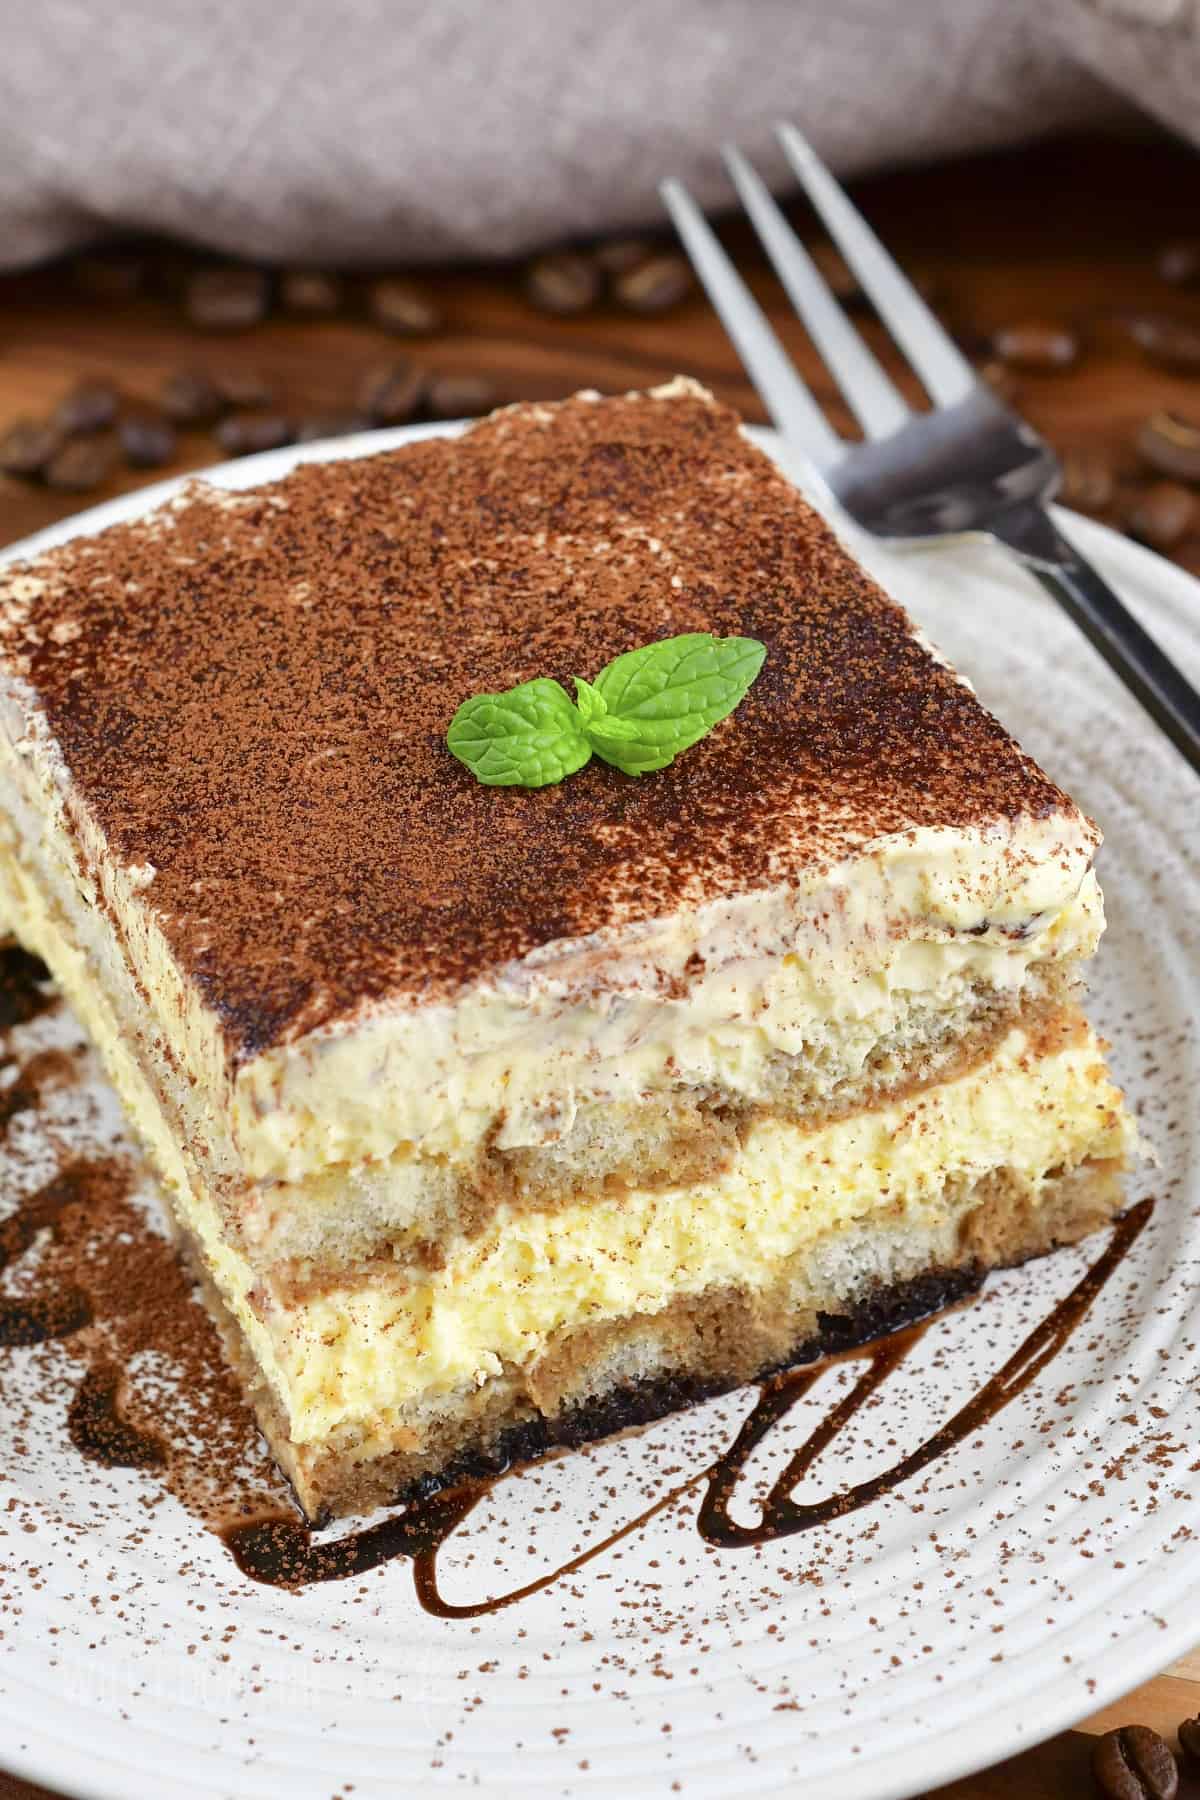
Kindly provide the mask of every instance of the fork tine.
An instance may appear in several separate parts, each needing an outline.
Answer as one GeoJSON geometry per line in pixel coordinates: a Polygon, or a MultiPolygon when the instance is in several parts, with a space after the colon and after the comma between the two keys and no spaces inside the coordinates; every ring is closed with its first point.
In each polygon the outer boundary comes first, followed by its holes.
{"type": "Polygon", "coordinates": [[[949,406],[963,399],[976,382],[971,366],[800,132],[790,125],[781,124],[776,130],[788,160],[846,260],[900,348],[904,351],[933,402],[949,406]]]}
{"type": "Polygon", "coordinates": [[[843,442],[836,436],[777,338],[761,308],[732,265],[700,209],[680,182],[669,178],[660,185],[660,194],[701,282],[722,321],[758,393],[781,432],[799,446],[821,470],[830,468],[843,455],[843,442]]]}
{"type": "Polygon", "coordinates": [[[911,416],[907,403],[842,309],[808,253],[791,228],[758,173],[734,146],[722,152],[731,177],[778,275],[815,344],[868,437],[882,438],[901,428],[911,416]]]}

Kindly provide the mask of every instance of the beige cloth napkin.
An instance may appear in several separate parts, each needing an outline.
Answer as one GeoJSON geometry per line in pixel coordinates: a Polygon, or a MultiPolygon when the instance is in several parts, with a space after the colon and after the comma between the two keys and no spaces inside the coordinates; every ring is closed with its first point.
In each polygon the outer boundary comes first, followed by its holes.
{"type": "Polygon", "coordinates": [[[737,139],[782,188],[788,183],[769,128],[779,116],[797,120],[841,173],[1026,139],[1057,128],[1131,116],[1134,102],[1182,130],[1200,134],[1200,0],[636,0],[189,0],[42,0],[17,7],[14,3],[0,68],[0,266],[18,267],[114,229],[160,230],[227,251],[280,260],[390,261],[512,254],[568,236],[636,226],[661,217],[655,186],[663,172],[681,173],[711,205],[729,200],[716,146],[737,139]]]}

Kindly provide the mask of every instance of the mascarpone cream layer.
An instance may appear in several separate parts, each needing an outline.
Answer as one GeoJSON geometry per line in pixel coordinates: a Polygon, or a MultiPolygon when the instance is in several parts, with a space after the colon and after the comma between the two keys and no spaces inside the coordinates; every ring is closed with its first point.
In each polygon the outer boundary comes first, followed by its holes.
{"type": "Polygon", "coordinates": [[[1037,1191],[1050,1173],[1089,1157],[1125,1159],[1133,1150],[1135,1131],[1090,1034],[1051,1055],[1036,1057],[1021,1030],[1013,1030],[984,1067],[918,1097],[806,1132],[794,1125],[765,1120],[750,1136],[739,1159],[723,1175],[693,1188],[645,1192],[548,1213],[506,1213],[483,1238],[469,1242],[428,1278],[336,1291],[288,1309],[253,1297],[250,1267],[221,1237],[211,1208],[193,1194],[185,1206],[225,1296],[285,1408],[294,1441],[308,1444],[355,1427],[369,1440],[387,1437],[405,1406],[483,1382],[509,1365],[527,1366],[571,1330],[662,1310],[675,1298],[734,1285],[758,1292],[778,1281],[787,1263],[834,1234],[880,1222],[927,1229],[947,1206],[947,1184],[970,1183],[997,1168],[1013,1169],[1037,1191]]]}

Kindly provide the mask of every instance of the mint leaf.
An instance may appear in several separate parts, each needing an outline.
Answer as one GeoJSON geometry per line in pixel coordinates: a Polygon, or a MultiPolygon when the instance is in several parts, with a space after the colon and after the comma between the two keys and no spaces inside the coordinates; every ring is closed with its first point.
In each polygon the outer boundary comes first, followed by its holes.
{"type": "Polygon", "coordinates": [[[577,706],[557,681],[539,677],[502,693],[476,695],[459,706],[447,733],[447,746],[486,785],[512,785],[534,788],[561,781],[587,764],[593,751],[610,764],[633,776],[666,767],[735,709],[760,672],[767,651],[753,638],[718,638],[707,632],[681,635],[624,654],[605,667],[594,683],[575,677],[577,706]]]}
{"type": "Polygon", "coordinates": [[[447,747],[486,785],[508,785],[534,788],[561,781],[587,764],[592,752],[580,716],[563,687],[553,679],[539,677],[499,694],[481,694],[468,699],[457,710],[447,733],[447,747]]]}
{"type": "Polygon", "coordinates": [[[599,751],[604,744],[617,744],[638,739],[639,728],[635,721],[622,719],[608,711],[607,702],[596,687],[582,678],[575,677],[577,704],[583,728],[590,742],[599,751]]]}
{"type": "Polygon", "coordinates": [[[736,708],[761,670],[766,653],[764,644],[749,638],[718,638],[709,633],[688,633],[620,655],[598,675],[591,692],[604,704],[603,714],[588,697],[594,709],[590,720],[579,705],[585,729],[598,755],[626,773],[636,775],[668,766],[677,755],[697,742],[736,708]]]}
{"type": "Polygon", "coordinates": [[[604,717],[608,712],[607,704],[603,696],[593,684],[581,677],[573,677],[576,691],[576,704],[584,727],[604,717]]]}

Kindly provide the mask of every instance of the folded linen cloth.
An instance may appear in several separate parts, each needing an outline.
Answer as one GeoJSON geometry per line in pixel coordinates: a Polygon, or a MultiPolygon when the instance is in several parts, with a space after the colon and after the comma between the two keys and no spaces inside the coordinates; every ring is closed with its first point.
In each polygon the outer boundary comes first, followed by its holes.
{"type": "Polygon", "coordinates": [[[729,200],[716,146],[736,139],[782,189],[790,184],[770,134],[773,119],[796,119],[841,174],[1027,139],[1055,129],[1129,116],[1136,103],[1182,130],[1200,134],[1200,0],[795,0],[438,0],[289,0],[122,0],[113,8],[75,0],[38,0],[8,35],[0,75],[0,266],[18,267],[115,230],[149,230],[265,260],[412,261],[514,254],[565,237],[633,227],[661,217],[655,183],[665,171],[683,175],[708,204],[729,200]]]}

